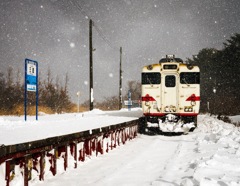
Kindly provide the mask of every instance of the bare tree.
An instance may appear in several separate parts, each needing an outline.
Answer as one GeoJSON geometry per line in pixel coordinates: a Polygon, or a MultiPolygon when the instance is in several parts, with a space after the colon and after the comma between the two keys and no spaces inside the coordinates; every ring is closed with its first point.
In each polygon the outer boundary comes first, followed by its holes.
{"type": "MultiPolygon", "coordinates": [[[[137,81],[130,81],[128,82],[128,86],[127,90],[130,90],[131,94],[131,99],[134,100],[139,100],[141,97],[141,83],[137,81]]],[[[128,99],[128,91],[127,91],[124,97],[124,99],[128,99]]]]}

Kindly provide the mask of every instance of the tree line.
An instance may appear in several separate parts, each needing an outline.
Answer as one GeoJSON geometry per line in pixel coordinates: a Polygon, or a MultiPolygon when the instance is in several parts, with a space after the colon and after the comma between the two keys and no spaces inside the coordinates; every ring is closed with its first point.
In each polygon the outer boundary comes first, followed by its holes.
{"type": "Polygon", "coordinates": [[[230,37],[227,41],[223,43],[223,47],[220,51],[214,48],[205,48],[199,51],[200,52],[191,59],[188,59],[188,62],[199,66],[201,74],[201,112],[209,112],[213,114],[225,115],[240,114],[240,51],[240,34],[236,33],[230,37]]]}
{"type": "MultiPolygon", "coordinates": [[[[50,113],[58,113],[70,111],[74,104],[71,103],[67,85],[68,85],[68,75],[66,74],[64,85],[61,85],[58,77],[57,76],[54,82],[50,70],[48,70],[47,79],[42,81],[43,80],[39,79],[39,105],[43,111],[47,111],[50,113]]],[[[13,68],[9,67],[6,74],[0,73],[0,114],[6,114],[21,115],[25,113],[23,113],[24,107],[23,105],[24,101],[24,83],[22,83],[23,77],[21,77],[19,70],[16,75],[16,82],[14,79],[13,68]]],[[[35,106],[36,98],[35,92],[28,92],[28,100],[27,98],[28,105],[29,110],[30,108],[35,106]]]]}
{"type": "MultiPolygon", "coordinates": [[[[201,77],[201,86],[200,90],[201,92],[201,112],[209,112],[213,114],[224,115],[231,115],[240,113],[240,54],[240,34],[234,34],[227,41],[223,43],[223,47],[220,51],[214,48],[205,48],[199,51],[199,53],[192,58],[187,59],[187,63],[195,64],[200,67],[201,77]]],[[[74,105],[71,101],[68,91],[68,83],[69,79],[67,73],[63,85],[60,82],[58,77],[54,80],[49,69],[47,75],[47,80],[39,80],[39,105],[44,108],[49,109],[51,113],[71,112],[74,105]]],[[[16,81],[14,81],[13,72],[13,68],[9,68],[6,73],[6,75],[0,72],[0,114],[23,114],[24,92],[24,86],[21,80],[24,77],[21,77],[19,71],[16,74],[16,81]]],[[[113,110],[118,109],[118,96],[111,96],[113,97],[106,98],[100,102],[96,102],[94,107],[105,110],[113,110]]],[[[141,83],[134,81],[129,81],[127,86],[131,93],[132,100],[137,100],[141,99],[141,83]]],[[[29,91],[28,96],[28,104],[32,107],[35,103],[35,94],[29,91]]],[[[89,101],[86,101],[82,106],[87,110],[89,101]]],[[[122,99],[127,101],[128,97],[126,92],[122,99]]]]}
{"type": "MultiPolygon", "coordinates": [[[[40,77],[38,81],[39,83],[39,95],[38,104],[40,109],[38,110],[48,113],[54,113],[71,112],[76,111],[76,105],[72,103],[69,95],[68,88],[69,79],[67,74],[66,74],[64,83],[60,83],[58,76],[54,79],[50,70],[48,68],[47,77],[44,81],[40,77]]],[[[24,115],[24,87],[23,78],[19,71],[15,72],[12,67],[9,67],[5,75],[0,71],[0,115],[24,115]]],[[[94,102],[94,107],[99,109],[106,110],[117,110],[118,108],[119,99],[118,96],[113,96],[111,97],[105,97],[102,101],[94,102]]],[[[129,81],[127,85],[131,93],[131,100],[139,100],[141,95],[141,86],[140,82],[133,81],[129,81]]],[[[27,106],[29,114],[35,114],[35,108],[36,98],[35,92],[27,92],[27,101],[28,105],[27,106]]],[[[86,111],[89,107],[89,101],[85,101],[81,106],[81,110],[86,111]]],[[[128,100],[128,95],[126,92],[123,96],[123,100],[128,100]]],[[[41,77],[41,75],[38,76],[41,77]]]]}

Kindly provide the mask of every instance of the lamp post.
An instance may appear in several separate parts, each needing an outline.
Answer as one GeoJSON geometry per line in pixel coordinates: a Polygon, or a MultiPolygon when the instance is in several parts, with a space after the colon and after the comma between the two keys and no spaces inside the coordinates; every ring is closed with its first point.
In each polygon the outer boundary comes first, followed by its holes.
{"type": "Polygon", "coordinates": [[[78,112],[79,114],[80,101],[80,91],[77,92],[78,102],[78,112]]]}
{"type": "Polygon", "coordinates": [[[215,87],[213,87],[214,99],[214,109],[213,114],[215,114],[215,110],[216,96],[216,91],[217,91],[215,87]]]}

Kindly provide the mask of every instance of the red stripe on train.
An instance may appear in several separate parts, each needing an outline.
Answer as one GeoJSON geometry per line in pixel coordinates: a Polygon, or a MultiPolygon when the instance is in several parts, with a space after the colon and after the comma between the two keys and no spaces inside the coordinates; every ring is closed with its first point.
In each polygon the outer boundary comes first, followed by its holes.
{"type": "Polygon", "coordinates": [[[186,101],[200,101],[200,96],[195,96],[197,95],[193,94],[191,96],[186,99],[186,101]]]}
{"type": "Polygon", "coordinates": [[[153,97],[148,94],[146,94],[143,98],[142,96],[142,101],[156,101],[153,97]]]}

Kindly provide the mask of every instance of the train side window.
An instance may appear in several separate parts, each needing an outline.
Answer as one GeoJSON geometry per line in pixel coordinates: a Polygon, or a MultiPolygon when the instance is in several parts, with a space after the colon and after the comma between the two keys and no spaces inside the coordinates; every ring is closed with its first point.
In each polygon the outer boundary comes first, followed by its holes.
{"type": "Polygon", "coordinates": [[[183,84],[200,84],[200,73],[198,72],[183,72],[181,73],[180,74],[180,83],[183,84]]]}
{"type": "Polygon", "coordinates": [[[165,86],[168,87],[175,87],[176,85],[176,77],[173,75],[169,75],[165,77],[165,86]]]}
{"type": "Polygon", "coordinates": [[[161,74],[159,73],[142,73],[142,84],[160,84],[161,82],[161,74]]]}

